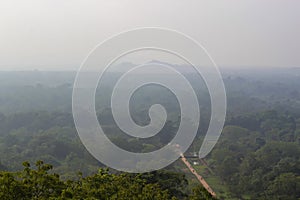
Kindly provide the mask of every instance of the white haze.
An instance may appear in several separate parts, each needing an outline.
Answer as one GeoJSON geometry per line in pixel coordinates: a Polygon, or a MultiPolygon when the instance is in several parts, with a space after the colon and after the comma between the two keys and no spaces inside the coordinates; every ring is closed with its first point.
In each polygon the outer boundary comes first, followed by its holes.
{"type": "Polygon", "coordinates": [[[228,67],[300,67],[300,0],[209,0],[205,1],[193,0],[112,0],[0,0],[0,70],[29,70],[33,69],[46,70],[76,70],[87,55],[96,45],[109,37],[122,31],[139,27],[151,26],[171,28],[189,35],[205,46],[218,65],[228,67]]]}

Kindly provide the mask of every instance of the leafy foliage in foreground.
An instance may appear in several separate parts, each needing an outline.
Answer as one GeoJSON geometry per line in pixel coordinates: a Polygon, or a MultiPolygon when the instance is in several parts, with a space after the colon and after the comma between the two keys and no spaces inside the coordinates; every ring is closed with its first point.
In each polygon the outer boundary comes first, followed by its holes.
{"type": "Polygon", "coordinates": [[[106,169],[99,169],[98,173],[90,176],[84,177],[79,172],[77,180],[71,180],[63,181],[58,174],[48,173],[52,168],[52,166],[48,164],[44,164],[43,161],[36,161],[36,169],[31,168],[29,162],[23,162],[24,167],[23,171],[13,172],[0,172],[0,199],[4,200],[17,199],[97,199],[114,199],[123,200],[127,199],[140,200],[156,199],[158,200],[173,199],[171,200],[180,199],[206,200],[213,199],[207,191],[201,187],[194,188],[194,193],[189,196],[181,191],[182,189],[187,183],[184,177],[177,174],[160,171],[151,173],[139,174],[130,174],[126,173],[118,174],[112,174],[106,169]]]}

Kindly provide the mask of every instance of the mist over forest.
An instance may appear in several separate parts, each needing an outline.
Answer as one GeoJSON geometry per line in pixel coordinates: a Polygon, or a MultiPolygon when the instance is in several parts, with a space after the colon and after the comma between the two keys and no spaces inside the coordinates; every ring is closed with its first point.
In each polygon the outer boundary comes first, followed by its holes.
{"type": "MultiPolygon", "coordinates": [[[[143,195],[152,194],[154,199],[195,199],[202,195],[209,199],[213,198],[201,187],[195,178],[179,160],[162,170],[138,175],[123,174],[112,169],[105,171],[106,166],[98,161],[85,149],[78,136],[72,116],[72,91],[76,72],[70,71],[0,71],[0,184],[4,185],[11,178],[16,177],[9,187],[15,190],[13,183],[22,192],[24,199],[41,198],[28,191],[33,189],[34,179],[43,178],[49,182],[48,186],[59,193],[45,193],[43,198],[58,197],[64,199],[82,197],[86,198],[107,199],[114,197],[103,193],[101,198],[94,193],[88,192],[92,189],[99,190],[94,184],[100,184],[105,190],[110,189],[120,193],[128,191],[120,185],[126,182],[142,191],[143,195]],[[111,189],[105,177],[109,178],[119,189],[111,189]],[[24,185],[19,180],[28,181],[24,185]],[[143,182],[142,187],[139,181],[143,182]]],[[[194,157],[188,158],[196,171],[202,175],[217,194],[217,199],[300,199],[300,68],[271,68],[269,69],[221,69],[227,95],[227,114],[224,128],[217,144],[209,155],[204,160],[204,164],[194,157]]],[[[110,72],[105,75],[102,81],[103,85],[98,88],[95,97],[98,120],[110,140],[121,148],[134,152],[150,152],[166,145],[175,136],[180,120],[180,107],[173,93],[159,85],[148,85],[135,92],[130,101],[130,109],[132,117],[136,124],[145,125],[149,123],[148,111],[151,105],[159,103],[164,106],[167,112],[167,122],[158,135],[145,139],[139,139],[123,133],[115,123],[110,107],[110,97],[114,83],[120,76],[120,72],[110,72]]],[[[207,129],[211,112],[211,104],[207,88],[199,75],[190,71],[183,71],[184,76],[189,80],[197,95],[201,112],[200,126],[195,140],[185,155],[192,155],[199,150],[207,129]]],[[[0,197],[22,199],[14,193],[6,193],[4,189],[0,189],[0,197]]],[[[137,194],[129,194],[133,199],[137,194]]]]}

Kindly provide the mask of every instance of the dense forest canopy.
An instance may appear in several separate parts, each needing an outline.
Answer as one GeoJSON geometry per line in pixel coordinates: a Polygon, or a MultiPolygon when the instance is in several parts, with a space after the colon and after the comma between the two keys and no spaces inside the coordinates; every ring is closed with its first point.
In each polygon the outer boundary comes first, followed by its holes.
{"type": "MultiPolygon", "coordinates": [[[[0,167],[0,195],[1,199],[47,199],[51,198],[66,199],[70,198],[119,199],[121,195],[133,199],[165,199],[177,198],[200,199],[208,199],[212,198],[195,181],[179,160],[167,167],[167,171],[159,171],[150,173],[133,175],[120,173],[113,170],[105,171],[105,166],[91,156],[82,144],[75,129],[71,111],[72,84],[75,76],[75,72],[48,72],[35,71],[31,72],[0,72],[0,167]],[[39,160],[35,166],[29,166],[39,160]]],[[[226,121],[221,137],[216,146],[205,160],[208,166],[195,166],[215,190],[219,199],[300,199],[300,100],[300,68],[291,69],[255,70],[242,71],[228,70],[222,72],[227,92],[228,104],[226,121]]],[[[132,152],[149,152],[166,145],[175,134],[179,124],[180,110],[175,97],[166,89],[155,86],[148,86],[134,95],[131,102],[132,117],[136,123],[143,125],[149,123],[148,109],[153,103],[163,104],[168,112],[167,123],[158,135],[148,139],[138,139],[127,135],[118,129],[113,119],[107,98],[111,92],[108,81],[116,79],[120,74],[108,74],[106,86],[99,89],[96,95],[96,108],[99,121],[110,139],[119,146],[132,152]]],[[[185,75],[197,89],[197,94],[200,101],[201,120],[197,138],[186,154],[190,155],[199,150],[210,118],[210,103],[207,90],[202,81],[198,81],[194,74],[186,73],[185,75]]]]}

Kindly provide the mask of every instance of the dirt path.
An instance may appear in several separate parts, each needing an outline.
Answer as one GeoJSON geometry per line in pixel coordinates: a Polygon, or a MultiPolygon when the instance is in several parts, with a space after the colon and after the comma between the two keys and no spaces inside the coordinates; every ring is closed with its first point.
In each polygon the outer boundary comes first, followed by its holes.
{"type": "Polygon", "coordinates": [[[208,192],[214,197],[216,197],[216,194],[204,179],[201,175],[199,175],[189,162],[182,153],[181,155],[181,159],[191,172],[192,173],[194,174],[199,181],[208,192]]]}

